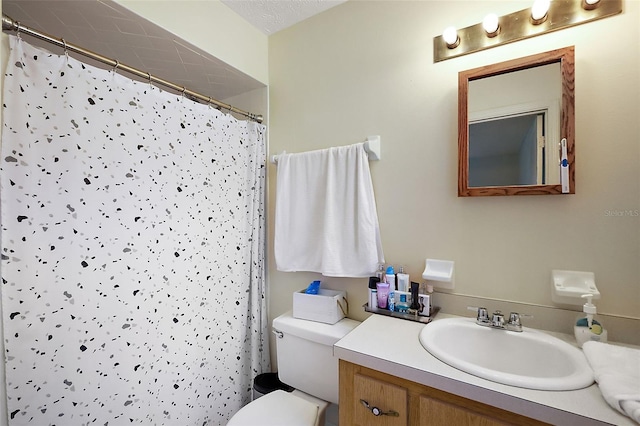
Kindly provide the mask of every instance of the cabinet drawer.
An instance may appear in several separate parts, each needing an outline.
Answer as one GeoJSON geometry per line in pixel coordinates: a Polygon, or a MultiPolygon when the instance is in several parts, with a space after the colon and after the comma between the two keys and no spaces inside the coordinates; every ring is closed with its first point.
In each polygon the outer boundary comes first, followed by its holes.
{"type": "Polygon", "coordinates": [[[505,426],[509,424],[491,418],[467,409],[459,405],[455,405],[423,395],[420,398],[420,424],[427,424],[431,426],[448,426],[452,425],[463,426],[505,426]]]}
{"type": "Polygon", "coordinates": [[[407,403],[408,395],[407,389],[360,374],[354,374],[354,397],[352,401],[353,405],[354,423],[357,426],[406,426],[408,423],[407,403]],[[369,409],[374,407],[378,408],[382,412],[395,411],[399,416],[381,415],[377,416],[369,409]],[[361,401],[366,401],[370,408],[367,408],[361,401]]]}

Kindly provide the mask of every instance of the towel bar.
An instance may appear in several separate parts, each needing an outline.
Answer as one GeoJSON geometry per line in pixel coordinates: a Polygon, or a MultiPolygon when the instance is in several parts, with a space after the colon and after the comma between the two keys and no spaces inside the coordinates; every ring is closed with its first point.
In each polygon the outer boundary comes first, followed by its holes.
{"type": "MultiPolygon", "coordinates": [[[[370,161],[379,161],[381,158],[381,143],[379,135],[374,135],[372,136],[368,136],[367,139],[364,143],[364,147],[367,152],[370,161]]],[[[277,164],[278,155],[286,154],[286,151],[284,151],[280,154],[272,155],[270,158],[270,162],[273,164],[277,164]]]]}

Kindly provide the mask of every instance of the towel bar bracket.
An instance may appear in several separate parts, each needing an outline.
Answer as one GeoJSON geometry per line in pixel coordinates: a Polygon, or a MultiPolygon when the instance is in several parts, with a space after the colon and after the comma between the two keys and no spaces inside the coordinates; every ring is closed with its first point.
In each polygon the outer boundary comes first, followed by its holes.
{"type": "Polygon", "coordinates": [[[381,140],[379,135],[375,135],[373,136],[367,136],[367,140],[364,144],[365,150],[367,151],[370,161],[379,161],[381,158],[381,140]]]}

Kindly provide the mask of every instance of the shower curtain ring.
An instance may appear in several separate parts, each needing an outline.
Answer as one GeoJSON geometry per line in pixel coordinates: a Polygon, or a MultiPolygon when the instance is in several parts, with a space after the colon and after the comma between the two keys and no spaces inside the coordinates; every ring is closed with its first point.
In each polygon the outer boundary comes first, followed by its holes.
{"type": "Polygon", "coordinates": [[[16,37],[21,40],[21,26],[20,21],[15,21],[16,29],[16,37]]]}
{"type": "Polygon", "coordinates": [[[61,40],[63,44],[64,49],[64,53],[67,58],[68,58],[68,48],[67,43],[63,37],[61,40]]]}
{"type": "Polygon", "coordinates": [[[149,82],[149,86],[152,86],[152,77],[150,73],[151,72],[147,72],[148,82],[149,82]]]}
{"type": "Polygon", "coordinates": [[[116,72],[117,68],[118,70],[119,64],[119,62],[116,58],[115,63],[115,64],[112,70],[112,72],[116,72]]]}
{"type": "Polygon", "coordinates": [[[182,91],[182,95],[183,99],[185,96],[186,88],[184,85],[182,91]]]}

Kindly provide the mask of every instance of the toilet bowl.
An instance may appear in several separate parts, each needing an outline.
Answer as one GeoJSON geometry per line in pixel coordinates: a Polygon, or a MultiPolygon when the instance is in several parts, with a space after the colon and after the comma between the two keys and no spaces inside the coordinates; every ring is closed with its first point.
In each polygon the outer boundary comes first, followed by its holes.
{"type": "Polygon", "coordinates": [[[278,360],[278,374],[281,381],[295,388],[292,392],[277,390],[264,395],[243,407],[229,421],[228,426],[324,426],[326,410],[330,403],[338,404],[338,359],[333,357],[333,345],[357,326],[360,322],[345,318],[333,325],[294,318],[290,311],[273,320],[273,331],[276,335],[276,352],[278,360]]]}

